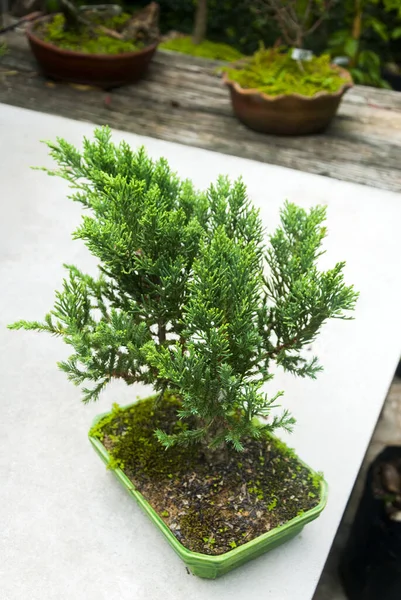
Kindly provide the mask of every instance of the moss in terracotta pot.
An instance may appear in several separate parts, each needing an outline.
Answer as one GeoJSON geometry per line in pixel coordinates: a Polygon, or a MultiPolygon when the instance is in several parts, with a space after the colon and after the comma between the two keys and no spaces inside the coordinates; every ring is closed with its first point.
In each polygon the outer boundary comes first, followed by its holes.
{"type": "Polygon", "coordinates": [[[53,79],[93,85],[107,89],[136,81],[144,75],[156,50],[159,36],[158,23],[159,8],[156,2],[152,2],[144,8],[132,15],[121,13],[120,7],[113,5],[104,10],[99,8],[80,10],[69,0],[61,0],[60,5],[62,13],[43,17],[34,22],[27,28],[26,33],[32,50],[44,74],[53,79]]]}
{"type": "MultiPolygon", "coordinates": [[[[89,28],[85,28],[78,30],[69,30],[64,27],[66,22],[64,14],[56,14],[47,21],[39,24],[35,31],[45,41],[65,50],[69,50],[91,54],[116,54],[138,50],[144,47],[144,43],[140,41],[118,39],[105,34],[101,31],[97,31],[95,35],[89,28]]],[[[109,29],[117,32],[122,30],[129,21],[132,16],[127,13],[123,13],[117,16],[101,18],[95,14],[87,17],[95,26],[99,24],[109,29]]]]}
{"type": "Polygon", "coordinates": [[[331,65],[329,56],[323,55],[319,57],[309,55],[307,60],[299,60],[295,58],[294,51],[281,48],[266,49],[262,48],[251,57],[244,59],[236,64],[222,69],[224,82],[229,87],[234,113],[245,125],[260,132],[285,135],[298,135],[322,132],[326,129],[335,115],[343,95],[352,85],[352,78],[348,71],[336,65],[331,65]]]}
{"type": "Polygon", "coordinates": [[[283,48],[266,49],[262,48],[248,59],[244,59],[238,68],[226,66],[223,70],[231,81],[238,83],[242,88],[256,90],[270,96],[297,94],[304,96],[311,97],[323,91],[330,93],[336,93],[344,84],[344,79],[337,67],[331,64],[329,55],[313,56],[308,60],[295,60],[292,56],[292,51],[287,51],[283,48]]]}
{"type": "Polygon", "coordinates": [[[50,16],[36,23],[33,27],[35,34],[45,41],[62,49],[91,54],[115,54],[133,52],[155,42],[158,38],[158,5],[153,2],[142,10],[132,14],[122,12],[118,6],[114,5],[101,10],[88,8],[84,11],[80,10],[71,0],[61,0],[60,5],[61,12],[50,16]]]}

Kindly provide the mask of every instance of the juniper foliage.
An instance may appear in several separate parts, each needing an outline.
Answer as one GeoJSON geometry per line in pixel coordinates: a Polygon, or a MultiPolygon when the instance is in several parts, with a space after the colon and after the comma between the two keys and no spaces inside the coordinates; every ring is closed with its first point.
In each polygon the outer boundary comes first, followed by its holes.
{"type": "Polygon", "coordinates": [[[183,421],[180,434],[168,435],[162,431],[155,432],[163,446],[201,442],[205,450],[224,449],[229,445],[240,451],[246,438],[261,436],[263,431],[281,428],[291,430],[294,420],[287,410],[280,415],[274,410],[281,392],[270,397],[264,391],[264,384],[272,379],[271,362],[300,377],[315,377],[320,368],[316,358],[306,359],[302,352],[316,337],[324,323],[331,318],[346,319],[354,308],[357,296],[352,286],[346,286],[343,277],[344,263],[337,263],[332,270],[319,271],[317,264],[326,230],[324,226],[325,209],[317,206],[308,212],[287,202],[281,213],[281,224],[265,247],[263,227],[258,211],[252,208],[242,180],[231,183],[223,176],[204,193],[195,190],[191,182],[180,180],[164,159],[152,161],[142,147],[134,153],[126,143],[113,145],[108,127],[96,130],[93,142],[85,138],[82,153],[63,139],[47,143],[58,168],[47,173],[65,178],[73,189],[72,198],[87,210],[72,237],[83,240],[100,264],[97,278],[81,272],[75,265],[65,265],[67,273],[52,309],[42,322],[18,321],[9,328],[43,331],[62,337],[74,350],[70,358],[58,364],[73,383],[82,387],[84,403],[96,399],[111,380],[121,378],[128,384],[140,382],[153,385],[162,395],[167,388],[177,391],[183,400],[178,416],[183,421]]]}

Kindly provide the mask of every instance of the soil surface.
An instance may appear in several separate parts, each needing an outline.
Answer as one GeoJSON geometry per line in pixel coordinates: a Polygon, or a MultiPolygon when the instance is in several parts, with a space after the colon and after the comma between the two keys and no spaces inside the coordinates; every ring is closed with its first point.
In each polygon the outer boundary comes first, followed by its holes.
{"type": "Polygon", "coordinates": [[[155,397],[140,401],[125,409],[114,405],[113,411],[92,429],[91,434],[101,440],[111,455],[110,468],[120,467],[168,526],[178,540],[187,548],[196,552],[212,555],[219,555],[247,542],[318,505],[321,476],[313,474],[301,464],[295,454],[282,443],[269,436],[259,440],[245,440],[245,450],[240,453],[232,449],[227,464],[217,466],[207,463],[198,446],[163,449],[154,435],[154,430],[160,428],[169,433],[177,432],[183,427],[192,426],[177,420],[176,412],[180,405],[180,400],[170,393],[160,400],[155,397]]]}

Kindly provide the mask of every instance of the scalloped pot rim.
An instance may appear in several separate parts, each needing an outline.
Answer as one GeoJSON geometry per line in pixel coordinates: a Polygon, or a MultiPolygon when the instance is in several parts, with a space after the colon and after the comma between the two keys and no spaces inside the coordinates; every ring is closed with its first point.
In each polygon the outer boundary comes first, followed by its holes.
{"type": "Polygon", "coordinates": [[[44,16],[30,23],[26,30],[27,37],[35,43],[55,53],[65,56],[83,57],[87,59],[89,58],[94,61],[99,60],[105,60],[114,61],[122,58],[122,57],[126,58],[145,54],[156,49],[159,43],[159,40],[154,43],[137,50],[115,54],[88,53],[65,49],[61,48],[54,44],[45,41],[38,36],[35,32],[37,24],[48,21],[50,17],[44,16]]]}
{"type": "Polygon", "coordinates": [[[287,94],[282,94],[274,96],[265,93],[255,88],[252,89],[242,88],[240,84],[230,79],[227,73],[223,73],[223,82],[228,86],[232,87],[240,94],[246,96],[256,95],[270,102],[274,102],[279,101],[285,98],[295,98],[307,102],[309,102],[322,97],[340,97],[349,89],[353,86],[353,81],[350,73],[346,70],[336,65],[333,65],[339,73],[345,80],[343,85],[335,92],[328,92],[324,90],[318,92],[312,96],[306,96],[295,92],[287,94]]]}

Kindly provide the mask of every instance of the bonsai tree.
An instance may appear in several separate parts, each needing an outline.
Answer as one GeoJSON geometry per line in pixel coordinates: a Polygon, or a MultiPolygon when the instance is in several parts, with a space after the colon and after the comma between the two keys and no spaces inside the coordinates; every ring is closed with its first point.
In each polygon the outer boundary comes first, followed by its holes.
{"type": "MultiPolygon", "coordinates": [[[[142,40],[153,41],[157,39],[159,34],[158,28],[159,10],[159,6],[156,2],[152,2],[136,13],[132,16],[121,14],[122,10],[114,5],[101,5],[103,10],[98,14],[96,19],[91,18],[91,12],[86,5],[85,11],[81,10],[74,0],[59,0],[59,9],[63,16],[63,34],[67,33],[82,34],[83,31],[89,32],[92,36],[101,35],[110,37],[121,42],[132,40],[140,41],[142,40]],[[112,25],[106,27],[102,22],[102,20],[112,25]],[[99,20],[99,15],[104,18],[99,20]]],[[[61,33],[56,29],[54,33],[60,37],[61,33]]],[[[98,9],[94,8],[95,14],[98,9]]]]}
{"type": "Polygon", "coordinates": [[[47,144],[59,169],[48,172],[68,180],[74,190],[72,198],[87,210],[72,237],[83,240],[99,263],[99,277],[88,275],[73,265],[65,265],[67,274],[53,308],[41,322],[18,321],[9,328],[42,331],[60,337],[74,350],[69,359],[58,364],[73,383],[82,386],[83,402],[95,401],[113,379],[123,379],[128,385],[138,382],[152,384],[162,397],[167,390],[175,391],[181,400],[177,418],[184,423],[180,432],[168,435],[162,428],[154,432],[163,447],[198,443],[209,461],[225,462],[229,446],[240,452],[247,440],[281,427],[290,431],[295,421],[286,409],[281,415],[273,411],[282,392],[266,395],[263,385],[273,380],[272,363],[300,377],[315,377],[321,368],[315,358],[307,358],[302,351],[314,341],[324,323],[330,318],[346,319],[355,305],[357,293],[344,283],[342,261],[327,271],[320,271],[317,264],[326,230],[323,224],[326,209],[320,206],[307,211],[287,202],[281,212],[281,224],[265,246],[263,226],[258,211],[250,204],[243,181],[230,182],[223,176],[204,193],[196,191],[190,181],[181,181],[164,160],[152,161],[143,148],[134,153],[127,144],[113,145],[109,128],[97,129],[94,141],[85,140],[82,153],[63,139],[47,144]]]}

